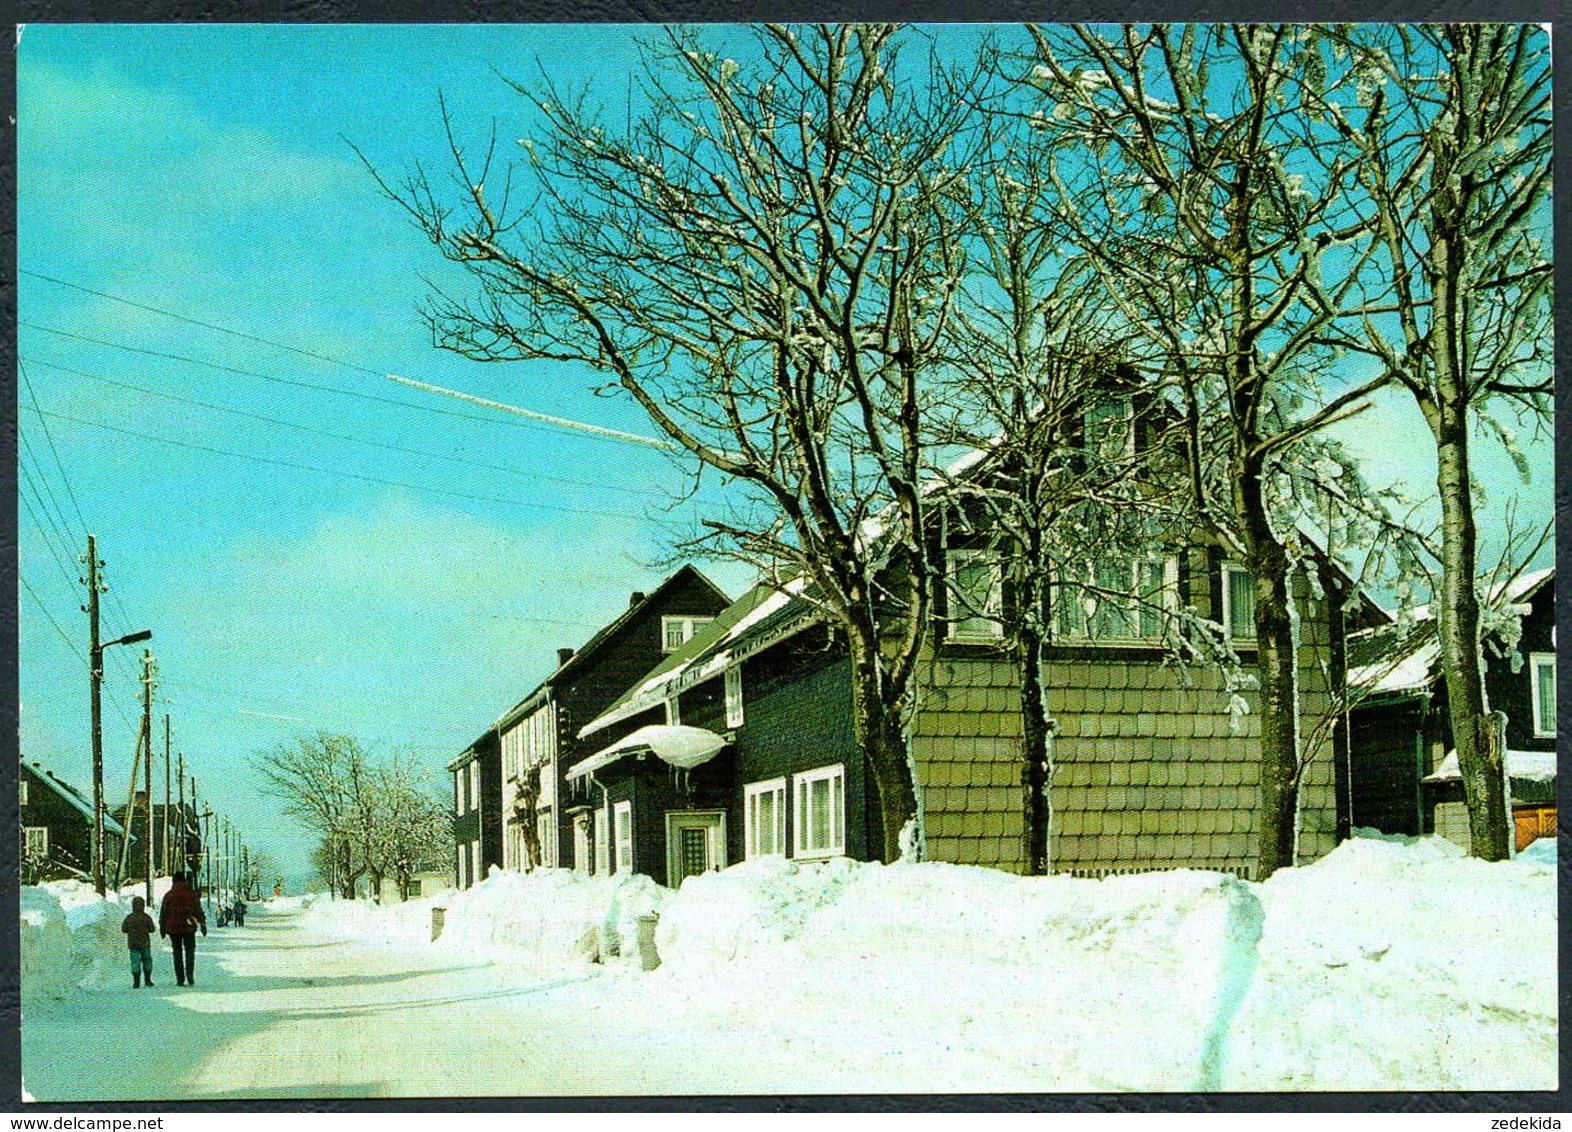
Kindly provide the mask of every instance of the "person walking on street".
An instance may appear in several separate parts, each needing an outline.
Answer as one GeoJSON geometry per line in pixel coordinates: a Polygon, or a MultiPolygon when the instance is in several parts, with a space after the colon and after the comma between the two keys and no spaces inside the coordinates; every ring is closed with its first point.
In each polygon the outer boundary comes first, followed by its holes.
{"type": "Polygon", "coordinates": [[[236,926],[244,926],[246,911],[247,913],[247,906],[243,899],[237,897],[234,906],[233,916],[236,926]]]}
{"type": "Polygon", "coordinates": [[[176,872],[172,879],[172,886],[163,899],[160,912],[160,935],[170,939],[178,985],[192,985],[194,980],[195,935],[199,928],[204,937],[208,931],[199,895],[190,887],[184,872],[176,872]]]}
{"type": "Polygon", "coordinates": [[[123,919],[122,931],[126,934],[134,989],[140,987],[144,978],[148,987],[153,987],[152,966],[151,934],[156,925],[145,910],[145,899],[138,895],[133,900],[133,911],[123,919]]]}

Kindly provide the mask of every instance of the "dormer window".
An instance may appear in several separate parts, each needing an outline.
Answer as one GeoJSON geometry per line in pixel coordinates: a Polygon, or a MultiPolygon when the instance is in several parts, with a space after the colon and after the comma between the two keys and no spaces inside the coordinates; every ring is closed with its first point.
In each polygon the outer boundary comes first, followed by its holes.
{"type": "Polygon", "coordinates": [[[1084,417],[1084,442],[1086,450],[1106,460],[1132,459],[1135,454],[1135,434],[1132,401],[1129,396],[1110,395],[1101,398],[1087,407],[1084,417]]]}
{"type": "Polygon", "coordinates": [[[951,549],[947,554],[949,615],[947,637],[952,640],[991,642],[1004,636],[1002,568],[997,551],[980,549],[951,549]]]}
{"type": "Polygon", "coordinates": [[[699,630],[713,621],[714,617],[704,616],[680,616],[668,615],[662,617],[662,631],[663,651],[669,653],[679,649],[696,635],[699,630]]]}
{"type": "Polygon", "coordinates": [[[1144,556],[1135,558],[1109,558],[1071,565],[1062,572],[1053,597],[1056,637],[1062,641],[1105,643],[1148,643],[1160,641],[1164,635],[1165,614],[1177,605],[1177,557],[1144,556]]]}

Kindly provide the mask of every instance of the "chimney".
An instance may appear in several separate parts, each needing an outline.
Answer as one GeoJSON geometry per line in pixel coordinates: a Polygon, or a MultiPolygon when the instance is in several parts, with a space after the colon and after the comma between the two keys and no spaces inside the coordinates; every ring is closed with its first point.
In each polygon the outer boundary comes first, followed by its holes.
{"type": "Polygon", "coordinates": [[[641,591],[632,591],[630,598],[630,608],[639,604],[646,598],[646,594],[641,591]]]}
{"type": "Polygon", "coordinates": [[[557,648],[559,667],[565,665],[574,654],[574,649],[570,647],[557,648]]]}

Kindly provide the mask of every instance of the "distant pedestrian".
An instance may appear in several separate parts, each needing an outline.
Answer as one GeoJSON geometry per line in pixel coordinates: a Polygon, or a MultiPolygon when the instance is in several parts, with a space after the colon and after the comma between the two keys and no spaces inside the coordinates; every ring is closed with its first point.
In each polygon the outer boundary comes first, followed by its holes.
{"type": "Polygon", "coordinates": [[[244,900],[237,896],[234,906],[234,920],[237,926],[244,926],[245,917],[247,910],[247,906],[244,900]]]}
{"type": "Polygon", "coordinates": [[[144,978],[148,987],[153,987],[151,935],[156,926],[145,910],[146,905],[143,897],[138,896],[133,899],[133,911],[123,919],[122,931],[126,934],[134,988],[140,988],[144,978]]]}
{"type": "Polygon", "coordinates": [[[195,935],[199,928],[204,937],[208,931],[199,895],[189,886],[184,872],[177,872],[172,879],[172,885],[162,902],[160,916],[160,935],[170,939],[178,985],[192,985],[194,980],[195,935]]]}

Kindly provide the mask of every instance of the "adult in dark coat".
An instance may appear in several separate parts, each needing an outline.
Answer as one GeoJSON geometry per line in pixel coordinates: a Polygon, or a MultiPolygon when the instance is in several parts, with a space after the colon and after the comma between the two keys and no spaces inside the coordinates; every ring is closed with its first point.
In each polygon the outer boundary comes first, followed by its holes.
{"type": "Polygon", "coordinates": [[[195,936],[199,928],[205,937],[207,927],[199,895],[189,886],[184,872],[176,872],[172,879],[172,886],[163,899],[160,910],[160,935],[169,938],[172,946],[177,985],[192,985],[194,981],[195,936]]]}

